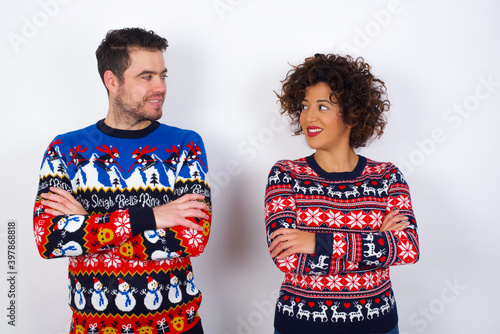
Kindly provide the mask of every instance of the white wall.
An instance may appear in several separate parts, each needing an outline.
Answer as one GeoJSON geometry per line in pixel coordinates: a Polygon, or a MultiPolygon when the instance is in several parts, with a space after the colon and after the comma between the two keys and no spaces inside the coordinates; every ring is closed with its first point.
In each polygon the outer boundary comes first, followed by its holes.
{"type": "Polygon", "coordinates": [[[106,114],[107,98],[96,69],[94,51],[108,29],[142,25],[167,38],[170,44],[165,57],[169,72],[167,97],[162,122],[196,130],[203,136],[209,155],[212,185],[219,190],[213,201],[213,231],[206,252],[194,261],[197,283],[205,297],[200,311],[207,334],[271,333],[273,317],[269,309],[282,279],[267,253],[263,217],[263,197],[267,173],[277,159],[302,157],[311,153],[301,138],[293,137],[279,117],[274,93],[290,66],[317,52],[347,51],[356,56],[363,56],[373,67],[373,71],[386,82],[392,106],[387,130],[382,139],[359,152],[373,159],[394,162],[402,168],[410,185],[421,238],[421,260],[417,265],[394,268],[392,274],[399,307],[401,333],[484,333],[492,331],[498,309],[497,267],[495,259],[500,250],[496,192],[500,184],[494,173],[498,170],[500,81],[499,4],[496,0],[414,1],[250,0],[164,1],[154,0],[132,1],[23,0],[0,3],[0,89],[2,158],[0,165],[0,268],[7,268],[7,222],[17,220],[17,268],[16,327],[8,326],[7,274],[0,276],[0,333],[66,334],[71,314],[66,303],[67,260],[42,260],[37,253],[31,230],[31,212],[36,190],[38,169],[44,150],[54,135],[96,122],[106,114]]]}

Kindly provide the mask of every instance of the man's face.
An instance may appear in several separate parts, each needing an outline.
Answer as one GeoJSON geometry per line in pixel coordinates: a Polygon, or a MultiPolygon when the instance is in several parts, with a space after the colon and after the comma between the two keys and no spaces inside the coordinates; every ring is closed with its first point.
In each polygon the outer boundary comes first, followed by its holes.
{"type": "Polygon", "coordinates": [[[162,115],[162,106],[165,98],[166,90],[166,85],[165,80],[167,71],[161,51],[149,51],[141,49],[134,49],[129,52],[130,58],[130,65],[125,71],[123,75],[123,82],[119,83],[119,87],[114,99],[114,103],[118,113],[124,117],[133,119],[138,122],[145,121],[151,121],[160,119],[162,115]]]}

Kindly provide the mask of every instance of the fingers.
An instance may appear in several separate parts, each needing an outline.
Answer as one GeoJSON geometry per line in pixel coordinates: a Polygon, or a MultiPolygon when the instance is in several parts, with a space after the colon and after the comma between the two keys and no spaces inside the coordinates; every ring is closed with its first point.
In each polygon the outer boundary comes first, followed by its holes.
{"type": "Polygon", "coordinates": [[[191,194],[186,194],[184,195],[172,202],[183,203],[191,201],[195,201],[204,200],[205,196],[199,194],[189,193],[191,194]]]}
{"type": "Polygon", "coordinates": [[[209,215],[207,214],[203,211],[199,209],[190,209],[192,210],[187,210],[183,211],[184,217],[188,218],[197,218],[207,220],[209,219],[209,215]]]}
{"type": "Polygon", "coordinates": [[[42,200],[41,204],[50,209],[45,209],[45,212],[51,214],[55,215],[54,216],[60,215],[69,214],[67,208],[59,203],[51,200],[49,201],[45,201],[47,200],[43,201],[42,200]],[[55,214],[52,213],[57,213],[55,214]]]}
{"type": "Polygon", "coordinates": [[[65,190],[55,187],[50,187],[50,191],[54,193],[42,193],[41,197],[45,199],[41,203],[45,206],[53,211],[44,210],[48,213],[51,214],[57,213],[54,215],[69,214],[79,214],[83,215],[87,214],[86,210],[82,206],[73,196],[72,194],[65,190]]]}
{"type": "Polygon", "coordinates": [[[204,195],[197,194],[187,194],[170,203],[175,205],[179,205],[179,209],[182,210],[184,217],[190,217],[195,218],[208,219],[209,217],[204,211],[208,212],[210,207],[201,201],[205,199],[204,195]]]}
{"type": "Polygon", "coordinates": [[[65,198],[69,200],[74,199],[73,195],[69,192],[60,188],[56,187],[50,187],[49,190],[56,194],[65,198]]]}
{"type": "Polygon", "coordinates": [[[202,226],[186,218],[196,218],[206,220],[210,220],[208,205],[201,201],[205,198],[203,195],[197,194],[186,194],[176,200],[152,209],[155,217],[157,228],[170,228],[176,226],[181,226],[199,231],[203,230],[202,226]]]}
{"type": "Polygon", "coordinates": [[[195,201],[192,201],[182,204],[184,210],[190,210],[194,209],[199,210],[203,210],[208,211],[209,209],[207,205],[203,202],[195,201]]]}
{"type": "Polygon", "coordinates": [[[47,208],[43,211],[46,213],[53,216],[58,216],[66,214],[62,212],[57,210],[51,209],[47,209],[47,208]]]}
{"type": "Polygon", "coordinates": [[[203,231],[203,227],[200,225],[188,220],[184,219],[185,220],[180,221],[178,225],[179,226],[184,226],[184,227],[199,231],[203,231]]]}
{"type": "Polygon", "coordinates": [[[403,215],[398,215],[399,213],[399,209],[394,209],[396,210],[393,210],[385,216],[384,220],[380,228],[379,227],[379,232],[386,231],[398,231],[402,230],[408,226],[410,224],[408,220],[408,217],[403,215]]]}
{"type": "Polygon", "coordinates": [[[281,259],[293,254],[297,253],[314,254],[315,246],[315,234],[310,232],[293,229],[281,228],[283,229],[276,230],[271,236],[272,241],[268,249],[271,253],[272,258],[281,259]]]}

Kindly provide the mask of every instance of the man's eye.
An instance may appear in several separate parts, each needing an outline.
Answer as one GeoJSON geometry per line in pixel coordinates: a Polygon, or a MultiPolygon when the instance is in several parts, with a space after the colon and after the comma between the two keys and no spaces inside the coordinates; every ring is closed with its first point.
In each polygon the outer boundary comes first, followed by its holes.
{"type": "Polygon", "coordinates": [[[151,80],[152,76],[148,75],[147,76],[143,76],[143,79],[146,80],[151,80]]]}
{"type": "Polygon", "coordinates": [[[165,74],[160,76],[162,80],[165,80],[168,76],[165,74]]]}

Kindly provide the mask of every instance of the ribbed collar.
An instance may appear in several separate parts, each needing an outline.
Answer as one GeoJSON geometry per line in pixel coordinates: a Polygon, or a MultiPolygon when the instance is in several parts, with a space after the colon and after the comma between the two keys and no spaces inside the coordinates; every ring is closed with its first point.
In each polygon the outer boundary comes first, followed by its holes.
{"type": "Polygon", "coordinates": [[[96,125],[99,130],[105,134],[109,136],[117,138],[136,139],[142,138],[150,134],[157,129],[160,125],[160,123],[156,121],[152,121],[150,125],[144,129],[138,130],[127,130],[115,129],[110,127],[104,123],[104,118],[103,120],[98,121],[96,125]]]}
{"type": "Polygon", "coordinates": [[[315,160],[314,155],[307,156],[306,160],[309,166],[319,175],[324,178],[328,180],[336,181],[341,180],[350,180],[355,179],[361,175],[366,165],[367,160],[365,157],[358,155],[359,159],[357,164],[353,171],[347,172],[327,172],[322,169],[315,160]]]}

